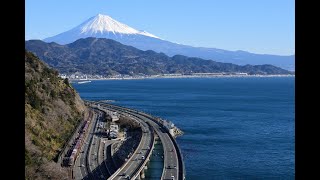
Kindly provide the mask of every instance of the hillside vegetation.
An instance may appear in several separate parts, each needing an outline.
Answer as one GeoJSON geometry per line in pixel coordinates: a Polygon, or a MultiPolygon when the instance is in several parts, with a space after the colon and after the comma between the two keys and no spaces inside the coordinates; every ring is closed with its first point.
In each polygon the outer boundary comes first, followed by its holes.
{"type": "Polygon", "coordinates": [[[64,169],[60,171],[60,164],[53,162],[63,147],[82,118],[87,109],[75,90],[71,86],[68,81],[60,78],[57,71],[50,68],[33,54],[26,51],[25,54],[25,171],[26,179],[63,179],[67,177],[67,173],[64,169]]]}
{"type": "Polygon", "coordinates": [[[33,52],[51,66],[63,73],[69,74],[77,72],[88,74],[104,75],[104,76],[121,74],[124,75],[136,75],[141,74],[150,75],[176,73],[186,74],[193,73],[215,73],[219,72],[232,73],[241,72],[251,74],[292,74],[292,72],[270,65],[248,65],[240,66],[235,64],[218,62],[211,60],[206,60],[199,58],[177,55],[170,57],[163,53],[157,53],[151,50],[145,51],[140,50],[133,47],[124,45],[114,40],[102,38],[91,38],[80,39],[72,43],[65,45],[60,45],[56,43],[48,43],[38,40],[34,40],[26,41],[25,45],[29,51],[33,52]]]}

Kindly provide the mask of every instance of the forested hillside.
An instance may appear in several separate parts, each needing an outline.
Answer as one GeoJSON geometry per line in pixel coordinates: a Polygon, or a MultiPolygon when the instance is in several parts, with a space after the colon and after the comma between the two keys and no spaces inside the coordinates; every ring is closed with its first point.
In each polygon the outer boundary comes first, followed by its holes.
{"type": "Polygon", "coordinates": [[[72,88],[67,79],[65,81],[58,76],[58,72],[50,68],[33,54],[26,51],[25,54],[25,171],[26,179],[62,179],[68,176],[66,170],[60,170],[60,164],[53,162],[78,124],[86,112],[86,108],[76,91],[72,88]]]}

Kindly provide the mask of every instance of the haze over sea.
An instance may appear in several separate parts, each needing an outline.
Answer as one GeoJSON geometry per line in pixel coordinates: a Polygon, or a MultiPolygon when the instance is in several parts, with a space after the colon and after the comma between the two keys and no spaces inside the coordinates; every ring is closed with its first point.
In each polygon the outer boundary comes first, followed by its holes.
{"type": "Polygon", "coordinates": [[[171,121],[186,134],[176,139],[183,153],[187,179],[294,179],[295,175],[294,169],[295,119],[295,77],[249,77],[239,78],[200,78],[177,79],[117,80],[93,81],[89,84],[72,84],[80,94],[81,98],[89,100],[115,100],[117,104],[137,109],[171,121]]]}

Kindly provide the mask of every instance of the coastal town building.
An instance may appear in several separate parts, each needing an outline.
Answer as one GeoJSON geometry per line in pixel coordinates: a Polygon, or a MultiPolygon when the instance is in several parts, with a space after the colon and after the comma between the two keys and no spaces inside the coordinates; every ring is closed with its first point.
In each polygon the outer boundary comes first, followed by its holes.
{"type": "Polygon", "coordinates": [[[119,126],[115,124],[111,124],[110,127],[109,133],[109,137],[114,139],[118,137],[119,127],[119,126]]]}
{"type": "Polygon", "coordinates": [[[164,126],[169,132],[173,137],[174,135],[174,125],[171,121],[163,120],[163,124],[164,126]]]}
{"type": "Polygon", "coordinates": [[[126,74],[104,75],[100,75],[84,74],[77,72],[78,73],[68,74],[60,74],[59,76],[64,79],[67,78],[72,82],[77,82],[83,80],[103,80],[124,79],[137,79],[168,78],[185,78],[210,77],[280,77],[295,76],[293,75],[280,75],[282,74],[271,75],[263,74],[265,75],[254,74],[250,74],[243,72],[227,72],[205,73],[188,73],[184,74],[178,73],[166,74],[146,75],[141,73],[130,75],[126,74]]]}
{"type": "Polygon", "coordinates": [[[108,116],[107,115],[107,119],[111,121],[112,122],[118,121],[119,119],[118,113],[117,112],[109,111],[107,110],[106,112],[108,116]]]}

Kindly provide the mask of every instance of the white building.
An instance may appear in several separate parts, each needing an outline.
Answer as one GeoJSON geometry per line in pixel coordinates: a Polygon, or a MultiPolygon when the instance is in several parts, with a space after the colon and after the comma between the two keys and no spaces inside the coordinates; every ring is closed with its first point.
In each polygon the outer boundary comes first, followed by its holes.
{"type": "Polygon", "coordinates": [[[249,75],[246,73],[236,73],[236,75],[249,75]]]}
{"type": "Polygon", "coordinates": [[[116,133],[112,131],[111,130],[109,134],[110,138],[116,139],[114,138],[117,138],[117,133],[116,133]]]}
{"type": "Polygon", "coordinates": [[[118,113],[117,112],[109,111],[107,110],[106,112],[109,117],[109,120],[110,118],[112,122],[118,121],[119,120],[118,113]]]}
{"type": "Polygon", "coordinates": [[[116,115],[111,115],[111,121],[114,122],[119,120],[119,117],[116,115]]]}
{"type": "Polygon", "coordinates": [[[191,73],[194,75],[223,75],[223,73],[191,73]]]}
{"type": "Polygon", "coordinates": [[[163,74],[163,76],[182,76],[182,74],[180,73],[175,73],[171,74],[163,74]]]}
{"type": "Polygon", "coordinates": [[[174,124],[172,122],[165,120],[164,119],[163,124],[168,130],[174,127],[174,124]]]}
{"type": "Polygon", "coordinates": [[[165,120],[164,119],[163,124],[172,136],[174,136],[174,124],[172,122],[165,120]]]}
{"type": "Polygon", "coordinates": [[[60,76],[63,80],[64,79],[68,77],[64,74],[60,74],[60,76]]]}
{"type": "Polygon", "coordinates": [[[117,138],[118,136],[119,126],[115,124],[111,124],[110,127],[109,136],[112,138],[117,138]]]}
{"type": "Polygon", "coordinates": [[[110,127],[110,131],[114,131],[114,132],[118,133],[119,129],[119,126],[115,124],[111,124],[110,127]]]}

